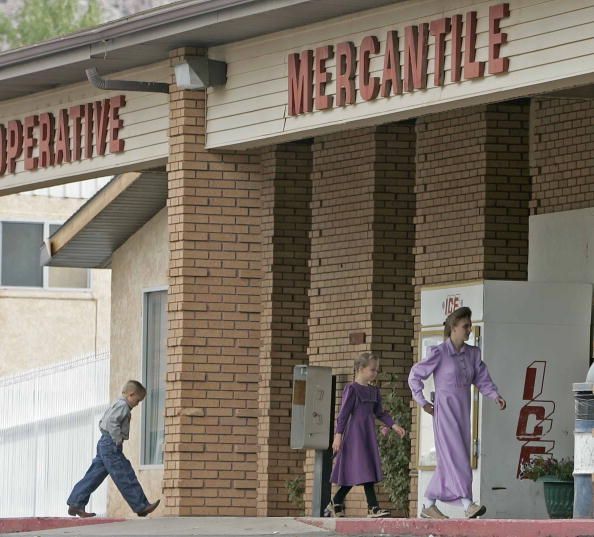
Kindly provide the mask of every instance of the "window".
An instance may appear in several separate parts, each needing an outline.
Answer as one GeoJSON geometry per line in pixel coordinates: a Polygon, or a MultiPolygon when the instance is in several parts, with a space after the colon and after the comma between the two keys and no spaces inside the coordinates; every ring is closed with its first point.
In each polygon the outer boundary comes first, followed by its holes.
{"type": "Polygon", "coordinates": [[[144,293],[143,318],[144,322],[143,333],[143,382],[147,390],[147,394],[143,404],[141,464],[146,465],[156,465],[163,464],[165,396],[165,380],[167,345],[167,316],[166,312],[167,300],[167,290],[160,290],[144,293]]]}
{"type": "Polygon", "coordinates": [[[39,256],[40,248],[43,242],[43,224],[2,222],[1,283],[5,286],[16,286],[43,287],[43,269],[40,264],[39,256]]]}
{"type": "Polygon", "coordinates": [[[82,268],[44,267],[40,266],[40,249],[45,238],[51,236],[61,225],[55,224],[24,222],[6,222],[0,222],[0,285],[8,287],[68,288],[83,289],[89,287],[89,270],[82,268]]]}

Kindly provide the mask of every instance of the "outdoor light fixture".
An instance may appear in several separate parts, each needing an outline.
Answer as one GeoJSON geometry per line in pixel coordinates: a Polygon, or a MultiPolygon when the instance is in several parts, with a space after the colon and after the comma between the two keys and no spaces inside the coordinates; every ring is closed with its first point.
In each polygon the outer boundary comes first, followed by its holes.
{"type": "Polygon", "coordinates": [[[227,66],[226,62],[212,60],[205,57],[192,57],[179,64],[174,66],[176,85],[181,89],[188,89],[192,90],[203,89],[213,86],[225,85],[226,80],[226,72],[227,66]]]}

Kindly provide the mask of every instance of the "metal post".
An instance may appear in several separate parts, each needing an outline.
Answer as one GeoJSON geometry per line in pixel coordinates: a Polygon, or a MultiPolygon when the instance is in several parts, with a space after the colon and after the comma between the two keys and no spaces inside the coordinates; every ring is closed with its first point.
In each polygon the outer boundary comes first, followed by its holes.
{"type": "Polygon", "coordinates": [[[594,440],[593,436],[594,424],[594,363],[587,374],[586,383],[573,383],[573,389],[575,401],[574,457],[574,495],[573,518],[593,518],[592,497],[592,475],[594,471],[594,440]]]}
{"type": "Polygon", "coordinates": [[[313,478],[312,504],[311,517],[318,517],[322,516],[322,486],[323,470],[324,450],[315,450],[315,454],[313,478]]]}
{"type": "Polygon", "coordinates": [[[331,448],[334,435],[335,412],[336,392],[336,377],[334,374],[332,378],[331,403],[330,408],[330,422],[328,444],[328,449],[323,451],[323,467],[321,489],[321,509],[320,516],[324,516],[325,507],[330,503],[332,496],[332,485],[330,481],[333,464],[333,456],[331,448]]]}

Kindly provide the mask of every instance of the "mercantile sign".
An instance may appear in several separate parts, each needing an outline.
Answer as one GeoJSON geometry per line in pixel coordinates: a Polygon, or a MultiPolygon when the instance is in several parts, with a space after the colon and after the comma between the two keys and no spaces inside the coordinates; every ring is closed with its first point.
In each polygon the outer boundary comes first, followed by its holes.
{"type": "Polygon", "coordinates": [[[489,75],[509,72],[509,58],[500,56],[501,46],[507,42],[507,34],[500,30],[500,21],[510,16],[509,2],[489,6],[488,61],[476,60],[477,11],[467,11],[465,15],[459,14],[405,27],[403,39],[403,54],[401,59],[399,43],[402,36],[395,30],[387,31],[381,76],[370,76],[371,55],[380,55],[380,41],[376,35],[365,36],[358,47],[351,41],[309,49],[288,55],[288,113],[292,116],[354,104],[356,100],[356,78],[361,98],[366,101],[374,101],[378,96],[388,97],[427,88],[427,78],[429,35],[434,40],[435,64],[433,79],[433,86],[443,86],[445,81],[446,39],[448,35],[451,40],[450,69],[451,82],[459,82],[463,79],[476,79],[484,76],[486,63],[489,75]],[[334,75],[336,83],[335,95],[326,95],[326,87],[334,75]],[[334,73],[327,67],[326,62],[336,57],[334,73]]]}

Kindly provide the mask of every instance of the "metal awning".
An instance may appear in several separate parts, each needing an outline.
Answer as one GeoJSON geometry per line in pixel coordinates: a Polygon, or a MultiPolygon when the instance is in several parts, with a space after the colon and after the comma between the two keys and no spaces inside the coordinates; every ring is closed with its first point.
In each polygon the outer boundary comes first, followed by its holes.
{"type": "Polygon", "coordinates": [[[105,268],[109,266],[113,252],[166,205],[167,195],[167,173],[159,171],[125,173],[116,177],[87,202],[49,238],[41,248],[41,266],[93,268],[105,268]]]}
{"type": "Polygon", "coordinates": [[[168,60],[170,50],[185,46],[208,48],[227,43],[236,42],[267,34],[314,23],[366,10],[405,1],[400,0],[181,0],[98,26],[36,44],[0,53],[0,101],[40,92],[70,84],[86,81],[85,68],[96,67],[102,76],[141,66],[168,60]]]}

